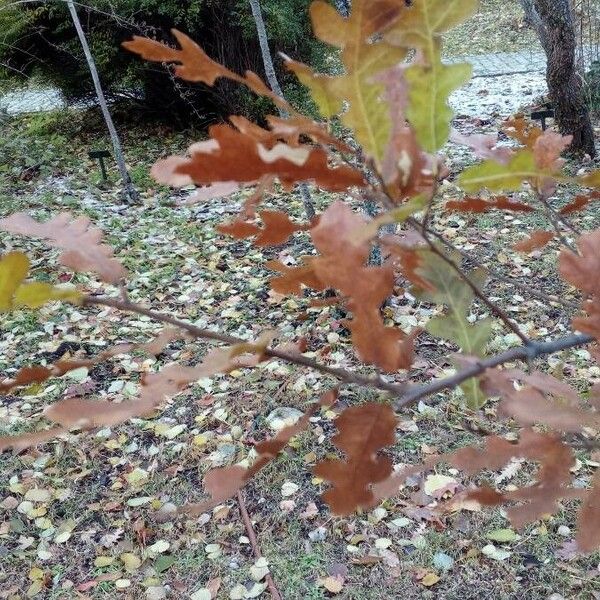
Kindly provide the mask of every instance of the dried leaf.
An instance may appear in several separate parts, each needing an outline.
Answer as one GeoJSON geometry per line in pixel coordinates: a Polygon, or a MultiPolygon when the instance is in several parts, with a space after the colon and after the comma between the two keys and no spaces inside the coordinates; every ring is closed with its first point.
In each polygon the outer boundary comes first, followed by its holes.
{"type": "Polygon", "coordinates": [[[504,128],[505,133],[525,146],[530,149],[533,149],[538,138],[544,134],[543,130],[531,122],[527,121],[522,117],[508,119],[505,123],[504,128]]]}
{"type": "Polygon", "coordinates": [[[315,475],[332,483],[333,487],[323,494],[323,500],[328,503],[335,514],[342,515],[349,515],[358,508],[368,508],[377,503],[370,488],[371,484],[385,480],[392,471],[392,464],[389,458],[376,455],[378,451],[394,443],[396,421],[393,410],[388,405],[372,403],[346,409],[336,420],[338,433],[331,441],[346,454],[346,460],[326,460],[317,464],[314,469],[315,475]]]}
{"type": "Polygon", "coordinates": [[[579,256],[568,250],[563,250],[560,255],[559,264],[559,270],[562,277],[567,281],[582,291],[591,295],[600,296],[600,230],[597,230],[581,236],[578,243],[580,254],[579,256]]]}
{"type": "Polygon", "coordinates": [[[450,201],[445,204],[445,209],[462,212],[484,213],[495,209],[506,210],[513,212],[522,212],[526,213],[534,211],[534,208],[526,204],[514,201],[506,196],[498,196],[489,200],[485,200],[473,197],[469,197],[459,201],[450,201]]]}
{"type": "Polygon", "coordinates": [[[482,134],[465,135],[453,129],[450,135],[450,141],[457,144],[466,146],[474,150],[477,157],[484,159],[490,159],[502,164],[508,164],[514,153],[512,149],[505,147],[497,147],[498,141],[497,136],[486,135],[482,134]]]}
{"type": "Polygon", "coordinates": [[[572,214],[581,210],[585,208],[590,203],[599,199],[600,199],[600,192],[593,192],[588,195],[580,195],[576,196],[574,200],[562,208],[559,212],[563,215],[567,215],[572,214]]]}
{"type": "Polygon", "coordinates": [[[116,284],[128,274],[119,261],[113,257],[112,249],[101,242],[103,234],[99,229],[90,227],[90,220],[86,217],[82,216],[75,218],[69,213],[62,213],[48,221],[40,224],[25,213],[16,213],[8,217],[0,220],[0,229],[7,232],[46,240],[50,246],[64,250],[59,259],[62,264],[79,272],[91,271],[100,275],[102,279],[108,283],[116,284]]]}
{"type": "Polygon", "coordinates": [[[592,552],[596,550],[600,547],[600,469],[595,474],[592,484],[592,488],[584,500],[583,504],[578,516],[578,531],[576,540],[578,549],[584,552],[592,552]]]}
{"type": "Polygon", "coordinates": [[[556,237],[556,232],[539,230],[536,230],[527,238],[513,245],[515,251],[528,253],[541,248],[545,246],[556,237]]]}
{"type": "Polygon", "coordinates": [[[198,185],[203,185],[234,181],[245,184],[255,184],[268,175],[276,176],[286,188],[291,188],[297,181],[313,181],[317,185],[330,191],[342,191],[354,186],[361,186],[365,184],[362,174],[354,168],[345,165],[330,167],[328,155],[322,148],[305,145],[293,147],[283,143],[269,144],[257,140],[257,135],[221,124],[212,126],[209,131],[211,138],[208,142],[202,142],[189,147],[190,157],[173,157],[157,162],[152,170],[153,177],[160,183],[176,186],[186,185],[193,182],[198,185]]]}
{"type": "Polygon", "coordinates": [[[263,230],[256,225],[242,221],[236,220],[228,224],[218,226],[217,229],[222,233],[228,234],[238,239],[242,239],[255,236],[258,236],[254,242],[254,245],[259,247],[268,246],[276,246],[285,243],[294,232],[306,230],[308,227],[305,225],[293,223],[285,212],[277,211],[268,211],[266,210],[259,213],[264,225],[263,230]]]}

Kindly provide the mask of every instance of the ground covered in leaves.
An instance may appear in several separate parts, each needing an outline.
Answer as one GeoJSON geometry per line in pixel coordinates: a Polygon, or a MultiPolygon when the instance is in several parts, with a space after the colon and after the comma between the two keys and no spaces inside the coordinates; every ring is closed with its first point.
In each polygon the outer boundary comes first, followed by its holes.
{"type": "MultiPolygon", "coordinates": [[[[203,498],[202,475],[209,468],[252,459],[252,446],[289,422],[336,382],[322,375],[275,362],[260,368],[205,380],[178,396],[152,418],[132,420],[129,425],[61,439],[21,455],[0,455],[0,598],[191,598],[195,600],[269,597],[264,577],[269,570],[284,599],[474,598],[599,598],[600,556],[578,557],[573,550],[575,510],[567,504],[558,515],[516,533],[501,511],[450,510],[452,498],[470,483],[459,471],[445,468],[410,481],[402,493],[371,512],[344,519],[332,517],[319,497],[325,488],[310,467],[334,450],[330,442],[336,416],[344,406],[385,397],[376,392],[343,388],[338,405],[312,418],[309,430],[242,492],[265,558],[256,560],[235,500],[193,519],[173,516],[175,506],[203,498]]],[[[306,336],[313,355],[327,364],[351,368],[357,365],[339,311],[330,307],[310,308],[308,299],[289,299],[270,292],[266,262],[276,257],[290,265],[311,250],[305,233],[297,233],[286,246],[265,250],[221,236],[214,227],[238,212],[239,195],[189,208],[179,205],[189,191],[178,195],[154,185],[146,173],[153,160],[186,147],[187,133],[125,131],[125,147],[143,205],[125,206],[114,182],[102,183],[86,152],[103,138],[90,141],[89,122],[46,116],[25,118],[5,124],[2,133],[8,153],[0,159],[0,217],[22,209],[42,218],[63,210],[92,217],[131,272],[130,298],[210,328],[253,340],[263,329],[276,327],[283,340],[306,336]]],[[[113,344],[148,340],[162,328],[148,319],[113,312],[52,306],[35,313],[24,311],[1,317],[0,374],[10,377],[19,367],[63,358],[92,355],[113,344]]],[[[531,230],[548,226],[537,217],[488,214],[477,218],[443,211],[444,201],[457,198],[453,175],[474,159],[468,151],[450,147],[450,175],[443,185],[434,225],[441,233],[510,280],[528,284],[559,299],[574,302],[554,272],[555,250],[526,257],[510,248],[531,230]]],[[[127,354],[0,399],[0,434],[17,433],[42,426],[42,409],[49,402],[71,396],[124,400],[136,396],[141,375],[173,360],[196,362],[208,346],[174,342],[156,359],[127,354]]],[[[445,393],[402,413],[392,458],[397,465],[421,462],[429,455],[478,442],[488,433],[517,436],[512,423],[498,419],[493,401],[477,413],[462,408],[459,393],[445,393]]],[[[522,288],[499,282],[491,284],[492,295],[534,338],[557,337],[570,329],[569,317],[557,303],[535,300],[522,288]]],[[[1,236],[1,250],[24,249],[33,258],[35,278],[74,282],[93,294],[105,291],[93,280],[58,269],[55,254],[40,244],[1,236]]],[[[425,381],[452,373],[451,346],[422,335],[412,379],[425,381]]],[[[406,328],[425,323],[439,308],[417,301],[399,280],[398,295],[385,310],[386,318],[406,328]]],[[[553,356],[545,367],[574,383],[600,380],[600,370],[583,350],[553,356]]],[[[532,466],[515,460],[501,473],[488,473],[480,480],[505,488],[531,481],[532,466]]],[[[300,223],[304,218],[300,197],[276,192],[265,206],[287,211],[300,223]]],[[[581,451],[575,468],[577,485],[586,486],[600,462],[600,455],[581,451]]],[[[499,131],[499,121],[465,116],[455,124],[464,133],[499,131]]],[[[519,342],[499,326],[488,351],[500,352],[519,342]]],[[[599,226],[600,214],[594,208],[576,219],[586,229],[599,226]]],[[[332,197],[312,190],[318,210],[327,207],[332,197]]],[[[558,208],[568,200],[564,194],[553,200],[558,208]]],[[[481,307],[474,309],[473,319],[484,315],[481,307]]]]}

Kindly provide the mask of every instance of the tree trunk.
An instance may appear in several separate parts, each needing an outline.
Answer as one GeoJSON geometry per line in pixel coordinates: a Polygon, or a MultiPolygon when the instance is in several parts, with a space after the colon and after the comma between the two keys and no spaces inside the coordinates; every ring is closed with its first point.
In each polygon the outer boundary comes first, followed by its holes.
{"type": "Polygon", "coordinates": [[[139,201],[139,195],[134,187],[126,166],[122,149],[119,137],[108,108],[94,60],[78,16],[73,0],[66,0],[73,22],[82,46],[94,85],[99,105],[106,123],[112,143],[116,161],[123,181],[125,194],[131,204],[139,201]]]}
{"type": "Polygon", "coordinates": [[[546,76],[551,101],[554,107],[556,123],[561,134],[574,136],[569,150],[575,154],[587,154],[594,158],[596,154],[593,131],[589,112],[584,99],[581,75],[577,69],[575,56],[576,48],[576,39],[571,0],[520,0],[528,20],[536,31],[547,57],[547,72],[546,76]]]}
{"type": "Polygon", "coordinates": [[[342,16],[346,18],[350,16],[351,8],[351,0],[335,0],[335,5],[337,10],[342,16]]]}
{"type": "MultiPolygon", "coordinates": [[[[260,0],[249,0],[255,22],[264,65],[266,76],[272,90],[278,95],[283,98],[283,92],[278,80],[274,66],[271,52],[269,47],[266,29],[260,5],[260,0]]],[[[306,215],[309,220],[313,219],[316,213],[308,187],[306,183],[299,184],[299,186],[306,215]]],[[[280,116],[286,116],[280,108],[280,116]]]]}

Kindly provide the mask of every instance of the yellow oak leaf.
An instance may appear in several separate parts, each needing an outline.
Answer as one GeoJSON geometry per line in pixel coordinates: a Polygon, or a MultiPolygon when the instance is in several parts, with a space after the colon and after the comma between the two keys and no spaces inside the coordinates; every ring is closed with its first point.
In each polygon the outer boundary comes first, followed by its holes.
{"type": "Polygon", "coordinates": [[[12,252],[0,259],[0,311],[7,311],[11,309],[13,305],[13,298],[15,293],[26,277],[30,267],[30,263],[26,255],[20,252],[12,252]]]}

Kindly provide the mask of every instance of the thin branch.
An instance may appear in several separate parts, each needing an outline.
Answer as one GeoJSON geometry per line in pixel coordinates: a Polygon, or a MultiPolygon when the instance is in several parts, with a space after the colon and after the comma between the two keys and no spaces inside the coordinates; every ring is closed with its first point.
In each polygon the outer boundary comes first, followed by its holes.
{"type": "MultiPolygon", "coordinates": [[[[404,408],[417,402],[423,398],[444,390],[454,388],[467,380],[482,374],[486,370],[516,360],[531,360],[537,357],[588,344],[596,340],[591,336],[573,334],[564,338],[548,342],[531,341],[526,345],[517,347],[485,360],[480,360],[453,376],[421,386],[410,386],[406,384],[393,384],[385,382],[381,377],[372,378],[361,376],[345,370],[326,366],[300,354],[292,354],[268,347],[263,354],[267,356],[303,366],[331,375],[346,383],[359,385],[369,388],[374,388],[389,392],[400,399],[394,403],[395,408],[404,408]]],[[[239,338],[199,328],[191,324],[131,303],[127,303],[111,298],[97,298],[89,296],[84,299],[84,305],[106,306],[151,317],[155,320],[181,328],[197,338],[214,340],[233,345],[247,342],[239,338]]]]}
{"type": "Polygon", "coordinates": [[[575,248],[564,235],[561,226],[561,224],[577,236],[581,235],[580,231],[572,225],[568,219],[558,213],[549,203],[542,193],[541,194],[538,190],[536,194],[539,202],[541,203],[548,218],[556,232],[561,244],[573,252],[577,252],[575,248]]]}
{"type": "MultiPolygon", "coordinates": [[[[237,494],[237,501],[245,528],[252,547],[255,558],[258,559],[262,557],[262,555],[254,529],[252,523],[251,519],[247,510],[241,490],[237,494]]],[[[282,600],[282,597],[270,573],[266,574],[265,578],[272,600],[282,600]]]]}
{"type": "MultiPolygon", "coordinates": [[[[154,311],[133,303],[111,298],[87,296],[84,300],[84,305],[93,305],[110,307],[126,312],[134,313],[150,317],[156,321],[168,324],[182,329],[196,338],[221,342],[229,345],[246,344],[247,340],[214,331],[203,329],[165,314],[154,311]]],[[[346,370],[321,364],[314,360],[301,354],[296,354],[285,352],[276,348],[267,348],[264,353],[266,356],[313,369],[332,376],[347,384],[354,384],[370,388],[374,388],[389,392],[397,396],[401,395],[406,389],[406,384],[395,384],[386,382],[382,377],[368,377],[359,375],[346,370]]]]}
{"type": "Polygon", "coordinates": [[[459,372],[453,376],[420,386],[410,386],[408,391],[394,405],[395,409],[403,408],[431,395],[441,391],[455,388],[467,380],[482,374],[487,370],[517,360],[532,360],[538,357],[589,344],[595,340],[592,336],[573,334],[564,338],[548,342],[538,342],[532,341],[526,346],[520,346],[484,360],[479,360],[471,366],[459,372]]]}

